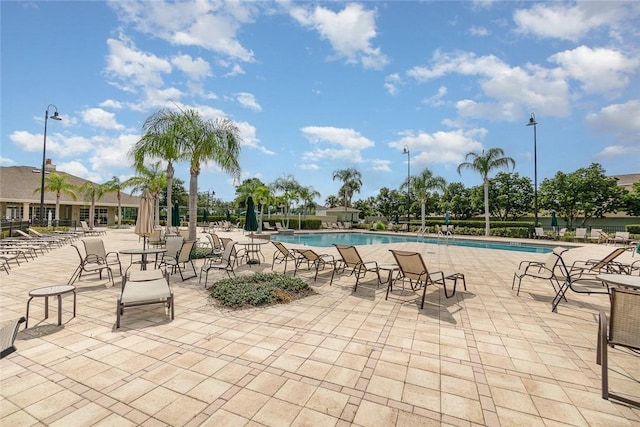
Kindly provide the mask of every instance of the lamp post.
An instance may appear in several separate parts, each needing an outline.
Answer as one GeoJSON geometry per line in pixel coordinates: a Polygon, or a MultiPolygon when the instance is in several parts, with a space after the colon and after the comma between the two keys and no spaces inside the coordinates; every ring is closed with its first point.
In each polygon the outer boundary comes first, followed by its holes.
{"type": "Polygon", "coordinates": [[[44,210],[44,196],[45,178],[46,156],[46,149],[47,127],[47,123],[49,118],[59,121],[61,120],[56,106],[50,103],[45,111],[44,134],[43,151],[41,174],[40,203],[40,213],[39,213],[42,224],[44,224],[45,219],[44,210]],[[49,116],[49,108],[52,107],[55,109],[53,116],[49,116]]]}
{"type": "Polygon", "coordinates": [[[212,187],[208,191],[208,204],[207,208],[209,212],[207,213],[210,213],[211,203],[213,196],[215,196],[215,192],[212,187]]]}
{"type": "Polygon", "coordinates": [[[538,206],[537,183],[537,137],[536,130],[537,123],[535,117],[535,115],[532,111],[529,121],[526,126],[533,126],[534,148],[534,226],[538,226],[538,206]]]}
{"type": "Polygon", "coordinates": [[[404,146],[403,154],[407,154],[407,232],[411,231],[410,230],[410,152],[408,146],[404,146]]]}

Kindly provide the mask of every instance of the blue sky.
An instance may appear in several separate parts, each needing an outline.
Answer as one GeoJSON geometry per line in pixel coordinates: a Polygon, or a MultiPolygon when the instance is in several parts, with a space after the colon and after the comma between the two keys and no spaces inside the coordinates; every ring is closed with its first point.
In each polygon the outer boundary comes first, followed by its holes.
{"type": "MultiPolygon", "coordinates": [[[[196,2],[128,1],[5,1],[1,2],[1,165],[41,165],[45,108],[54,103],[64,120],[47,122],[47,155],[60,170],[102,183],[115,175],[124,180],[133,174],[127,152],[139,138],[144,119],[162,107],[196,108],[205,118],[227,117],[237,123],[244,137],[240,159],[242,179],[257,177],[268,184],[289,173],[321,193],[320,202],[337,193],[341,183],[331,179],[334,170],[352,167],[362,172],[363,189],[354,199],[376,195],[380,187],[398,188],[407,176],[407,156],[402,154],[405,145],[410,149],[412,175],[428,168],[448,181],[474,186],[482,181],[472,172],[455,172],[466,153],[498,146],[516,161],[516,173],[533,178],[533,128],[525,126],[534,111],[537,121],[538,183],[560,171],[570,172],[598,161],[609,174],[640,173],[640,2],[505,2],[489,1],[289,2],[230,2],[201,0],[196,2]]],[[[206,165],[199,178],[199,191],[214,190],[224,201],[234,198],[233,182],[213,165],[206,165]]],[[[188,164],[177,164],[175,173],[188,184],[188,164]]]]}

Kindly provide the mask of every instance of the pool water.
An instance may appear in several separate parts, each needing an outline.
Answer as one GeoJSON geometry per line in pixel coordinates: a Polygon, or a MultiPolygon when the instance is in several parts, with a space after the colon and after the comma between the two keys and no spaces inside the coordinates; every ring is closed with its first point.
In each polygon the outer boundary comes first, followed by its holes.
{"type": "Polygon", "coordinates": [[[350,232],[348,233],[306,233],[290,235],[271,235],[270,239],[285,243],[298,244],[306,246],[323,247],[330,247],[334,244],[353,245],[367,245],[393,243],[418,242],[432,244],[446,244],[454,246],[463,246],[477,248],[493,249],[537,253],[548,253],[552,252],[554,246],[547,245],[525,244],[516,241],[506,243],[477,240],[457,239],[453,237],[441,239],[430,237],[394,235],[387,234],[350,232]]]}

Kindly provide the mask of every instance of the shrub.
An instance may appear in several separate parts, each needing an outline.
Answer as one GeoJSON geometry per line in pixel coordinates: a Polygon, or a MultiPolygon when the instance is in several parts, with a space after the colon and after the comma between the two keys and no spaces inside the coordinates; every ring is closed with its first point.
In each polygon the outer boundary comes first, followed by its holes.
{"type": "Polygon", "coordinates": [[[215,283],[210,292],[212,297],[218,301],[221,305],[234,308],[238,308],[290,302],[316,293],[304,280],[277,273],[255,273],[251,275],[247,275],[221,280],[215,283]]]}

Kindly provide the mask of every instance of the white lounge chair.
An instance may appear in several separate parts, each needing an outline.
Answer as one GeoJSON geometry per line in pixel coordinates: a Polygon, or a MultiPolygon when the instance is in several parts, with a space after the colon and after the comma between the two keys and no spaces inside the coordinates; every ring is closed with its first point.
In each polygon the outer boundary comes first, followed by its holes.
{"type": "Polygon", "coordinates": [[[166,304],[170,315],[170,319],[174,320],[174,295],[169,284],[169,276],[168,272],[159,269],[153,270],[132,271],[122,278],[122,289],[117,301],[117,307],[116,328],[120,328],[120,318],[124,311],[125,307],[139,306],[153,304],[166,304]]]}

